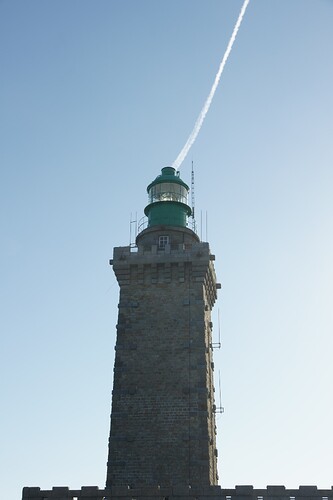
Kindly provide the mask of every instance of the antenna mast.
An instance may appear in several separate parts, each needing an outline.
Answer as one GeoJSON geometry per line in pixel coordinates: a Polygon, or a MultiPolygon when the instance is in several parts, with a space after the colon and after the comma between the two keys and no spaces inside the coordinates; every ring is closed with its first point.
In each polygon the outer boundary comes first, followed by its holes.
{"type": "Polygon", "coordinates": [[[130,242],[129,246],[132,248],[136,246],[135,239],[137,235],[138,231],[137,222],[137,212],[135,215],[135,220],[132,220],[132,214],[131,212],[130,219],[130,242]],[[134,224],[134,229],[133,227],[134,224]]]}
{"type": "Polygon", "coordinates": [[[195,233],[196,231],[195,210],[195,201],[194,182],[194,163],[192,159],[191,181],[191,192],[192,218],[192,228],[195,233]]]}

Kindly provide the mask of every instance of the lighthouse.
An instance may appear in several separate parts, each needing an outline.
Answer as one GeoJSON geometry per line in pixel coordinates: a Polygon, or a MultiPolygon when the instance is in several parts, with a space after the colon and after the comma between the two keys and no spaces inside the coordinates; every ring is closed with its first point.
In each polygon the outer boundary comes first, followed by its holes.
{"type": "Polygon", "coordinates": [[[111,262],[120,288],[113,390],[106,487],[88,486],[75,490],[57,485],[50,490],[43,490],[39,487],[23,487],[22,500],[168,500],[182,500],[186,498],[193,500],[256,500],[260,499],[283,500],[333,500],[333,488],[320,490],[315,486],[301,486],[297,489],[287,489],[283,486],[269,486],[265,489],[255,489],[250,485],[241,485],[231,489],[222,489],[218,484],[213,372],[214,371],[211,314],[220,285],[215,282],[214,259],[207,242],[202,242],[194,231],[188,227],[188,218],[193,214],[187,200],[189,188],[174,168],[166,167],[148,186],[148,203],[144,210],[148,220],[146,228],[137,235],[135,249],[131,246],[116,247],[111,262]]]}
{"type": "Polygon", "coordinates": [[[147,227],[137,235],[135,251],[129,246],[115,248],[111,263],[120,287],[119,310],[115,351],[114,376],[106,487],[121,486],[138,487],[155,486],[216,485],[218,481],[214,393],[211,313],[216,297],[217,284],[213,263],[214,259],[207,242],[201,242],[196,233],[188,227],[188,219],[192,212],[188,202],[189,188],[173,167],[166,167],[147,187],[148,203],[144,211],[148,221],[147,227]]]}

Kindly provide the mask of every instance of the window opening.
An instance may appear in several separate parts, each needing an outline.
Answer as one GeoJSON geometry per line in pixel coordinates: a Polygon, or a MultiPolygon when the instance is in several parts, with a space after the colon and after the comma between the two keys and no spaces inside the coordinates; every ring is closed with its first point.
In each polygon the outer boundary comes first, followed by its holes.
{"type": "Polygon", "coordinates": [[[169,245],[169,236],[167,235],[162,235],[160,236],[159,237],[159,249],[163,249],[167,246],[165,245],[169,245]]]}

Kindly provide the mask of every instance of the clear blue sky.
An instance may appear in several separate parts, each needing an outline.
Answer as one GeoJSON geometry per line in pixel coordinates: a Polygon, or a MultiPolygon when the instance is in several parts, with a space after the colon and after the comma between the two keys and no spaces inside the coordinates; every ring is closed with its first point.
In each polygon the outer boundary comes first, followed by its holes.
{"type": "MultiPolygon", "coordinates": [[[[207,96],[243,1],[239,0],[98,0],[4,0],[0,1],[1,104],[1,173],[0,318],[1,340],[1,488],[5,498],[20,498],[22,486],[103,486],[105,481],[118,294],[118,286],[108,263],[113,247],[129,244],[129,215],[142,217],[147,186],[179,153],[207,96]]],[[[208,215],[208,229],[202,228],[203,240],[208,236],[222,288],[213,318],[217,336],[217,310],[220,309],[223,349],[215,354],[216,374],[221,373],[223,415],[218,417],[218,443],[221,486],[283,484],[288,488],[311,483],[327,489],[333,484],[332,468],[333,298],[333,139],[333,0],[251,0],[237,39],[201,133],[181,169],[183,180],[190,181],[190,160],[195,161],[197,214],[208,215]]]]}

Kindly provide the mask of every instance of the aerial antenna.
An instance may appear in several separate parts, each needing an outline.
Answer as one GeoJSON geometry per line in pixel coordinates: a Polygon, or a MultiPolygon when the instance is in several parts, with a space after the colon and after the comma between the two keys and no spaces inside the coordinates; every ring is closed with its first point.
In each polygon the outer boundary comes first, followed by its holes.
{"type": "Polygon", "coordinates": [[[211,345],[213,349],[220,349],[221,347],[221,338],[220,321],[220,311],[218,308],[218,342],[212,342],[212,344],[211,345]]]}
{"type": "Polygon", "coordinates": [[[137,212],[135,215],[135,219],[133,219],[133,216],[131,212],[130,216],[129,233],[130,233],[129,238],[130,236],[130,247],[132,248],[136,246],[135,239],[138,232],[137,221],[137,212]]]}
{"type": "Polygon", "coordinates": [[[196,228],[195,211],[195,200],[194,181],[194,163],[192,159],[191,181],[191,195],[192,215],[192,228],[194,232],[196,232],[196,228]]]}
{"type": "Polygon", "coordinates": [[[222,406],[221,391],[221,386],[220,369],[219,372],[219,405],[220,406],[216,407],[215,413],[220,413],[220,414],[224,413],[224,407],[222,406]]]}
{"type": "Polygon", "coordinates": [[[208,241],[208,213],[206,209],[206,241],[208,241]]]}

